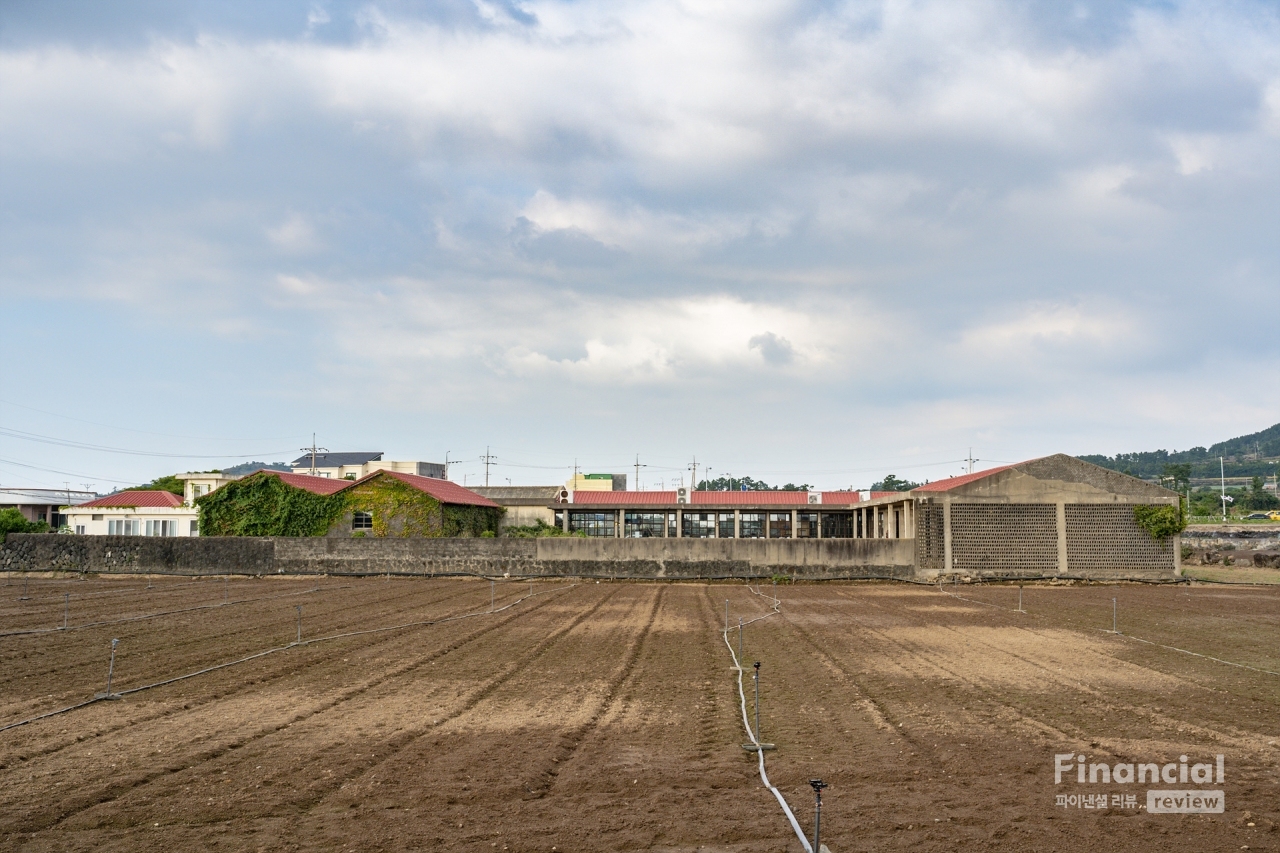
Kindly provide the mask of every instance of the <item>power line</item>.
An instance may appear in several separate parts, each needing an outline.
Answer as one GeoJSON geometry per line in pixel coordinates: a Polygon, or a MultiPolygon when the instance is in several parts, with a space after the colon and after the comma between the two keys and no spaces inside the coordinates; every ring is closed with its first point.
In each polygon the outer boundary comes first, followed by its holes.
{"type": "Polygon", "coordinates": [[[285,437],[251,438],[233,438],[183,435],[159,433],[116,426],[74,417],[33,407],[8,400],[0,399],[0,403],[76,422],[122,431],[154,436],[192,440],[235,441],[252,441],[279,440],[285,437]]]}
{"type": "Polygon", "coordinates": [[[136,481],[124,481],[116,479],[78,472],[71,472],[31,465],[13,460],[0,458],[0,463],[17,466],[33,470],[69,476],[91,478],[108,482],[120,484],[132,484],[136,481]]]}
{"type": "Polygon", "coordinates": [[[0,435],[13,438],[34,442],[75,449],[157,458],[196,459],[251,459],[256,456],[266,456],[288,454],[288,450],[263,452],[248,454],[228,454],[206,455],[150,452],[96,445],[37,434],[0,426],[0,435]]]}

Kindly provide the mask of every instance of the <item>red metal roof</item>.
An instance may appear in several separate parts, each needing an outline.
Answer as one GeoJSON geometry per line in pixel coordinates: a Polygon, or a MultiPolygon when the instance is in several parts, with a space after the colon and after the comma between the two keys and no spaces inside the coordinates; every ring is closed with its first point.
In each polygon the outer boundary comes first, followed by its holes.
{"type": "Polygon", "coordinates": [[[809,492],[761,490],[759,491],[698,491],[693,493],[691,503],[695,505],[730,505],[734,506],[749,505],[753,506],[772,505],[807,505],[809,492]]]}
{"type": "Polygon", "coordinates": [[[929,483],[914,489],[915,492],[944,492],[960,486],[975,482],[996,473],[1010,469],[1013,465],[1006,465],[979,472],[957,476],[929,483]]]}
{"type": "Polygon", "coordinates": [[[442,503],[456,505],[463,505],[498,508],[500,505],[478,494],[447,480],[425,477],[407,473],[382,469],[373,472],[355,481],[335,481],[343,484],[340,488],[350,487],[381,475],[393,477],[429,495],[442,503]]]}
{"type": "Polygon", "coordinates": [[[184,502],[182,497],[168,491],[142,490],[127,490],[78,505],[82,507],[129,507],[172,508],[181,506],[184,502]]]}
{"type": "Polygon", "coordinates": [[[264,474],[277,477],[286,484],[318,495],[331,495],[351,485],[351,481],[306,475],[273,470],[263,469],[253,474],[264,474]]]}
{"type": "Polygon", "coordinates": [[[665,491],[602,491],[574,490],[572,501],[574,505],[612,506],[670,505],[676,504],[676,494],[675,490],[665,491]]]}
{"type": "Polygon", "coordinates": [[[836,505],[858,503],[861,499],[861,494],[857,491],[825,491],[821,493],[823,504],[834,504],[836,505]]]}

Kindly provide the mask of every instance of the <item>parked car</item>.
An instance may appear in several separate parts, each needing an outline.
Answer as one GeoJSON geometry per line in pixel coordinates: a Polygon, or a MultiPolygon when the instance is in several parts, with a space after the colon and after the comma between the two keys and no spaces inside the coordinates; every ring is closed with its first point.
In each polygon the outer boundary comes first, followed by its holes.
{"type": "Polygon", "coordinates": [[[1274,510],[1267,513],[1268,516],[1271,520],[1280,521],[1280,510],[1274,510]]]}
{"type": "Polygon", "coordinates": [[[1248,515],[1244,516],[1244,520],[1275,520],[1277,513],[1255,512],[1248,515]]]}

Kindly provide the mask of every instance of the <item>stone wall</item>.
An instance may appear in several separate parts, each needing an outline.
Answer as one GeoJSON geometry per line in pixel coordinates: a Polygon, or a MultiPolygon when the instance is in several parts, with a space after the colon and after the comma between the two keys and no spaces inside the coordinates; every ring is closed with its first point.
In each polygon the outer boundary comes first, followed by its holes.
{"type": "Polygon", "coordinates": [[[0,552],[0,571],[66,571],[198,574],[454,574],[644,578],[766,578],[777,575],[813,578],[912,577],[914,548],[912,540],[782,540],[600,539],[368,538],[360,539],[199,537],[195,538],[99,537],[61,535],[11,534],[0,552]]]}
{"type": "Polygon", "coordinates": [[[1183,562],[1190,565],[1225,565],[1271,567],[1280,567],[1280,526],[1264,525],[1191,525],[1181,535],[1182,544],[1190,550],[1183,562]]]}
{"type": "Polygon", "coordinates": [[[264,574],[273,571],[274,549],[271,539],[240,537],[182,537],[84,536],[49,534],[11,534],[0,549],[0,571],[43,571],[50,570],[115,573],[145,573],[191,575],[232,573],[241,574],[264,574]]]}

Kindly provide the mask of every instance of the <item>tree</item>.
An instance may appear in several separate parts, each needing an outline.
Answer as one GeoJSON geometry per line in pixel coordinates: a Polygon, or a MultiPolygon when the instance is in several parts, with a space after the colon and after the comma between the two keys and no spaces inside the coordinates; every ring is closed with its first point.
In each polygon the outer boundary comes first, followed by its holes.
{"type": "Polygon", "coordinates": [[[756,480],[749,476],[733,477],[722,476],[711,480],[700,481],[695,488],[699,491],[766,491],[777,490],[777,487],[773,487],[762,481],[756,480]]]}
{"type": "Polygon", "coordinates": [[[1168,482],[1173,490],[1183,492],[1188,488],[1192,472],[1192,465],[1188,463],[1170,463],[1162,466],[1161,482],[1168,482]]]}
{"type": "Polygon", "coordinates": [[[1259,476],[1253,476],[1251,483],[1251,487],[1248,495],[1244,502],[1246,508],[1253,511],[1274,509],[1280,506],[1280,499],[1274,494],[1265,490],[1263,478],[1259,476]]]}
{"type": "Polygon", "coordinates": [[[48,523],[41,521],[30,522],[26,519],[16,507],[0,510],[0,544],[3,542],[8,533],[43,533],[48,531],[48,523]]]}
{"type": "Polygon", "coordinates": [[[146,491],[167,491],[180,496],[183,496],[185,492],[185,482],[174,475],[166,475],[159,477],[149,483],[135,487],[131,490],[146,491]]]}
{"type": "Polygon", "coordinates": [[[920,486],[921,484],[898,478],[892,474],[884,476],[884,479],[871,485],[871,491],[895,491],[902,492],[909,491],[920,486]]]}

